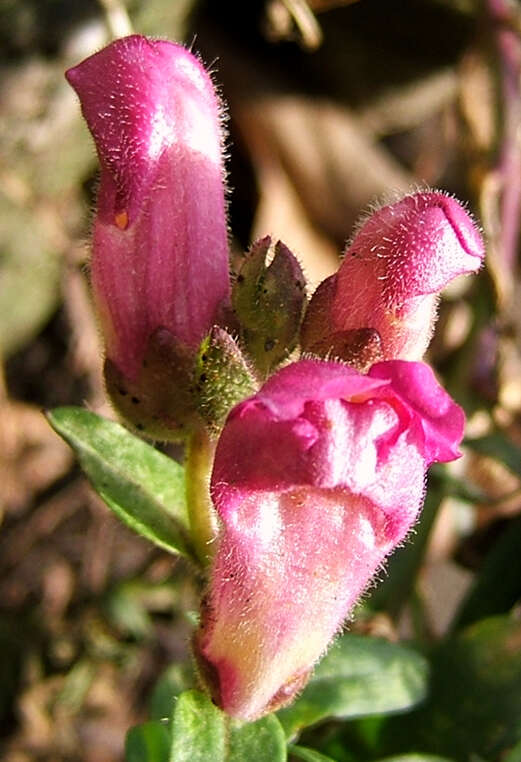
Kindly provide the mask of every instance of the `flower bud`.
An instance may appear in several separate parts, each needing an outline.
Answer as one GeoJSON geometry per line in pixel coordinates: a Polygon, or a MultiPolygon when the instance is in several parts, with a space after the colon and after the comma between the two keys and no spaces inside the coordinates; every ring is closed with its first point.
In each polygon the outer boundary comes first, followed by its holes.
{"type": "Polygon", "coordinates": [[[458,275],[477,271],[483,262],[484,249],[481,237],[471,217],[456,200],[440,192],[418,192],[372,213],[361,226],[348,247],[338,273],[325,280],[313,295],[304,322],[301,335],[303,349],[324,356],[332,353],[364,371],[375,358],[374,351],[369,362],[353,357],[352,333],[344,354],[341,350],[342,341],[346,342],[345,332],[368,330],[376,332],[380,343],[380,359],[421,359],[428,345],[434,325],[438,294],[442,288],[458,275]]]}
{"type": "Polygon", "coordinates": [[[426,468],[434,461],[447,461],[459,456],[457,448],[463,434],[464,414],[439,385],[428,365],[398,361],[380,362],[365,376],[343,364],[316,360],[303,360],[286,367],[273,376],[256,395],[233,408],[218,442],[210,489],[222,526],[213,568],[194,647],[198,664],[215,702],[230,715],[250,721],[289,702],[304,685],[311,670],[388,554],[401,542],[414,523],[422,505],[426,468]]]}
{"type": "MultiPolygon", "coordinates": [[[[101,166],[97,213],[94,225],[91,270],[93,295],[105,342],[106,354],[110,367],[107,379],[110,392],[117,406],[121,401],[110,380],[117,374],[130,386],[137,387],[139,399],[153,395],[151,374],[142,372],[147,352],[153,336],[169,334],[170,355],[194,355],[213,324],[219,322],[222,309],[229,301],[228,251],[224,196],[220,108],[209,76],[199,61],[183,47],[163,40],[151,40],[136,35],[118,40],[68,71],[66,76],[80,98],[83,114],[93,135],[101,166]]],[[[177,373],[170,385],[170,395],[186,395],[188,382],[177,373]]],[[[165,423],[167,429],[177,424],[171,420],[165,423]]],[[[157,382],[165,383],[164,373],[157,382]]],[[[181,409],[175,415],[183,417],[181,409]]]]}
{"type": "Polygon", "coordinates": [[[275,246],[275,252],[272,262],[266,267],[266,260],[272,239],[268,236],[255,243],[247,254],[237,277],[232,296],[234,310],[240,325],[241,337],[259,372],[264,376],[286,358],[296,346],[306,301],[304,276],[297,260],[290,250],[279,240],[275,246]]]}

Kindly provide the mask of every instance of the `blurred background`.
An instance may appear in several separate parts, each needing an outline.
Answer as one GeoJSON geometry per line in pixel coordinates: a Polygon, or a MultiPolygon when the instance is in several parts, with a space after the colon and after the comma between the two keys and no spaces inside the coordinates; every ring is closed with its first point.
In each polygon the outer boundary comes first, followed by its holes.
{"type": "MultiPolygon", "coordinates": [[[[411,640],[427,653],[445,650],[437,663],[449,680],[467,681],[468,691],[480,697],[479,711],[455,701],[445,683],[434,685],[429,705],[392,737],[415,738],[414,744],[461,760],[500,760],[521,739],[521,313],[518,255],[521,222],[521,6],[507,0],[0,0],[0,756],[7,762],[119,762],[123,757],[124,732],[145,717],[166,684],[157,680],[171,664],[170,682],[190,666],[187,646],[191,623],[183,612],[198,606],[187,569],[121,526],[89,488],[70,451],[50,429],[41,410],[63,404],[78,404],[110,417],[101,382],[101,354],[88,291],[88,239],[96,188],[96,152],[62,72],[115,38],[133,31],[190,43],[213,72],[227,110],[230,228],[234,253],[244,250],[255,237],[269,233],[283,240],[302,261],[312,289],[338,266],[340,254],[360,213],[377,200],[429,185],[455,194],[471,208],[487,239],[488,267],[479,276],[455,282],[444,295],[429,357],[450,392],[466,408],[468,441],[461,461],[432,471],[428,501],[413,541],[399,551],[390,564],[391,573],[363,603],[353,624],[353,631],[411,640]],[[459,677],[451,659],[462,632],[469,632],[479,655],[480,672],[467,671],[459,677]],[[472,744],[460,728],[474,728],[472,744]],[[485,619],[498,627],[478,629],[485,619]]],[[[312,743],[329,743],[339,762],[376,759],[375,737],[389,752],[413,750],[413,741],[384,742],[378,724],[332,723],[312,743]]]]}

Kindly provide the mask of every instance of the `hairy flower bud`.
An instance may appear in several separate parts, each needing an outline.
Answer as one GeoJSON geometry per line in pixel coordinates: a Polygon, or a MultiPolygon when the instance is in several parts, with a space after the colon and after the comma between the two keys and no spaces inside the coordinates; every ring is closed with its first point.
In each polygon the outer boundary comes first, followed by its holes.
{"type": "Polygon", "coordinates": [[[434,324],[438,294],[445,285],[458,275],[477,271],[482,264],[484,249],[481,237],[470,216],[456,200],[440,192],[419,192],[378,210],[371,214],[360,227],[347,249],[338,273],[325,280],[314,294],[304,321],[301,338],[303,348],[321,356],[336,355],[364,371],[376,359],[421,359],[429,343],[434,324]],[[355,354],[361,338],[359,332],[370,330],[370,348],[363,344],[360,355],[355,354]]]}
{"type": "Polygon", "coordinates": [[[439,385],[428,365],[400,361],[381,362],[365,376],[342,364],[317,360],[303,360],[283,368],[269,380],[257,394],[233,408],[218,442],[211,485],[212,496],[222,525],[210,585],[203,606],[201,624],[194,643],[197,662],[216,703],[231,715],[250,721],[289,702],[304,685],[315,662],[320,657],[381,564],[414,524],[422,504],[426,469],[434,461],[447,461],[459,456],[457,447],[463,434],[464,414],[439,385]]]}
{"type": "MultiPolygon", "coordinates": [[[[123,402],[113,379],[123,381],[124,391],[142,402],[152,395],[151,385],[170,386],[170,395],[186,396],[188,383],[179,367],[169,385],[167,372],[142,373],[147,352],[158,355],[158,346],[169,345],[167,364],[184,366],[220,315],[230,296],[227,232],[225,216],[220,108],[210,78],[200,62],[187,49],[167,41],[147,39],[136,35],[118,40],[68,71],[66,77],[80,97],[83,114],[94,138],[101,166],[97,213],[94,225],[91,270],[93,294],[111,367],[107,377],[108,389],[117,406],[123,402]]],[[[167,429],[183,418],[183,410],[177,407],[167,429]]]]}

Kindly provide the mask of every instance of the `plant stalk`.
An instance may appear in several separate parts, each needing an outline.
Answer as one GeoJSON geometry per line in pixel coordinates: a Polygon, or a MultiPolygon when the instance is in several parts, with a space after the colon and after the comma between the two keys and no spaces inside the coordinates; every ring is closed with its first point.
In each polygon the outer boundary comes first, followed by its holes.
{"type": "Polygon", "coordinates": [[[209,486],[215,448],[215,443],[210,437],[207,430],[202,427],[193,432],[187,446],[185,466],[186,494],[192,541],[198,558],[204,567],[208,566],[214,556],[214,543],[217,533],[217,516],[210,497],[209,486]]]}

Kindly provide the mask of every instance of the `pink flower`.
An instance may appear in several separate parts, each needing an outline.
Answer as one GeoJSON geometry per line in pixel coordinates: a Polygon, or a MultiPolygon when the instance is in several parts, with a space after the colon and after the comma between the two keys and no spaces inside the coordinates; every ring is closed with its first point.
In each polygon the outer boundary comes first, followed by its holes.
{"type": "Polygon", "coordinates": [[[162,40],[150,40],[136,35],[118,40],[68,71],[66,77],[80,97],[83,114],[93,135],[102,169],[94,228],[91,272],[94,297],[105,340],[107,357],[127,380],[137,381],[150,338],[160,331],[159,345],[172,342],[178,351],[194,353],[229,299],[229,271],[222,160],[222,139],[220,109],[210,77],[198,60],[184,47],[162,40]]]}
{"type": "Polygon", "coordinates": [[[361,368],[368,367],[376,359],[421,359],[430,340],[434,323],[438,295],[441,289],[458,275],[477,271],[483,262],[484,248],[480,234],[470,216],[456,200],[439,192],[419,192],[378,210],[369,216],[359,229],[348,248],[338,273],[323,282],[313,296],[303,325],[302,342],[304,349],[323,356],[331,354],[344,358],[361,368]]]}
{"type": "Polygon", "coordinates": [[[422,504],[426,469],[431,462],[456,459],[464,425],[464,414],[439,385],[427,364],[398,361],[381,362],[365,376],[343,364],[307,359],[283,368],[255,395],[232,409],[218,443],[211,485],[212,496],[222,525],[214,566],[194,650],[215,701],[229,714],[250,721],[291,701],[388,554],[402,541],[416,520],[422,504]]]}

